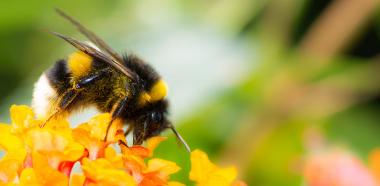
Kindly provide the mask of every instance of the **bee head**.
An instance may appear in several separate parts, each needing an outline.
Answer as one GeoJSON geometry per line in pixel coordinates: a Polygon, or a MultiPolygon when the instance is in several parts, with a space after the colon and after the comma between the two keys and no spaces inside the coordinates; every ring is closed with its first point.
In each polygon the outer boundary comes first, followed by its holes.
{"type": "Polygon", "coordinates": [[[162,100],[155,102],[145,106],[140,113],[139,117],[134,125],[134,132],[133,130],[134,135],[133,136],[135,145],[136,144],[140,144],[145,140],[151,137],[157,136],[158,135],[164,130],[168,128],[170,128],[171,125],[169,119],[168,121],[167,114],[168,104],[166,100],[162,100]]]}
{"type": "Polygon", "coordinates": [[[167,116],[168,103],[167,100],[161,100],[154,103],[149,104],[148,108],[145,108],[145,112],[140,117],[135,124],[133,133],[133,138],[134,144],[141,144],[145,140],[151,137],[157,136],[164,130],[170,128],[175,135],[178,141],[184,145],[188,152],[190,152],[190,148],[189,146],[168,119],[167,116]]]}

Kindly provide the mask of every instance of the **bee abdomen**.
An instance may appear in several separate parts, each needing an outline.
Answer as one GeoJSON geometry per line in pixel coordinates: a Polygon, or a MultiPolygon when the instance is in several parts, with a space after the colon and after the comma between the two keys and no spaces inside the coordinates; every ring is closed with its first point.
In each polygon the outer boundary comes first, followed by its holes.
{"type": "Polygon", "coordinates": [[[65,60],[58,60],[54,65],[54,66],[40,76],[39,80],[35,84],[33,94],[32,106],[36,115],[40,118],[44,118],[48,116],[56,105],[60,95],[62,95],[70,86],[70,74],[67,68],[67,64],[65,60]]]}
{"type": "Polygon", "coordinates": [[[50,113],[53,106],[52,104],[53,100],[57,99],[58,97],[57,91],[51,85],[48,79],[46,74],[45,73],[41,75],[41,76],[35,85],[33,94],[32,105],[34,111],[37,116],[37,117],[42,119],[47,117],[50,113]]]}
{"type": "Polygon", "coordinates": [[[56,89],[59,94],[63,94],[65,91],[71,87],[70,82],[70,74],[69,70],[67,66],[67,62],[64,60],[58,60],[52,68],[51,68],[45,73],[47,77],[48,81],[53,88],[56,89]]]}

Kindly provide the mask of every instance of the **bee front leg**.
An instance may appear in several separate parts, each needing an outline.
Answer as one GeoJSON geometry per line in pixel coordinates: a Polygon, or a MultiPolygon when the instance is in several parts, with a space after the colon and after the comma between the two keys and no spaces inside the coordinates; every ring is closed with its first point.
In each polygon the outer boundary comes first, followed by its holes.
{"type": "Polygon", "coordinates": [[[112,125],[114,120],[121,117],[124,112],[124,111],[127,107],[129,103],[129,99],[127,96],[123,98],[122,97],[119,101],[118,100],[115,108],[112,112],[112,118],[110,122],[107,127],[106,132],[104,139],[104,141],[107,141],[109,131],[112,125]]]}
{"type": "Polygon", "coordinates": [[[40,128],[43,128],[46,124],[48,122],[53,118],[59,114],[69,106],[78,95],[80,91],[79,89],[73,88],[74,89],[69,89],[69,90],[65,92],[63,96],[59,102],[58,106],[55,110],[40,126],[40,128]]]}
{"type": "Polygon", "coordinates": [[[65,92],[62,97],[59,101],[58,106],[55,110],[48,118],[46,121],[39,126],[42,128],[45,126],[47,122],[59,114],[72,104],[81,91],[85,90],[85,88],[97,81],[101,79],[103,77],[108,74],[109,70],[105,69],[98,72],[91,74],[88,75],[80,79],[76,82],[74,82],[74,87],[65,92]]]}
{"type": "Polygon", "coordinates": [[[136,145],[141,145],[145,139],[146,132],[148,127],[148,123],[149,122],[145,121],[144,122],[139,124],[134,127],[133,132],[133,144],[136,145]]]}

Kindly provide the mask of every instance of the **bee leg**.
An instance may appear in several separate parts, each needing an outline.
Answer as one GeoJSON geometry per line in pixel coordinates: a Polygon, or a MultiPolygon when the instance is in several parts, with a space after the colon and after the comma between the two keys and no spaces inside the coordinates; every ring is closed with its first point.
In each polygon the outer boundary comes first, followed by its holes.
{"type": "Polygon", "coordinates": [[[124,133],[125,138],[133,129],[133,128],[130,124],[127,129],[124,133]]]}
{"type": "Polygon", "coordinates": [[[112,113],[112,118],[110,122],[107,127],[106,132],[104,139],[104,141],[107,141],[109,131],[112,125],[114,120],[118,118],[121,118],[123,111],[126,109],[129,102],[129,101],[128,97],[124,97],[118,101],[118,103],[116,107],[112,113]]]}
{"type": "Polygon", "coordinates": [[[138,125],[134,126],[133,133],[133,145],[141,145],[145,139],[145,135],[147,130],[148,124],[149,123],[145,121],[143,124],[138,125]]]}
{"type": "Polygon", "coordinates": [[[39,127],[42,128],[47,124],[45,123],[47,123],[53,118],[60,112],[60,109],[59,108],[55,109],[55,110],[42,124],[41,123],[39,127]]]}
{"type": "Polygon", "coordinates": [[[122,145],[126,147],[130,147],[124,142],[125,141],[119,140],[118,141],[119,146],[122,145]]]}
{"type": "Polygon", "coordinates": [[[74,88],[65,92],[62,98],[59,103],[58,107],[55,110],[40,126],[40,128],[43,128],[46,124],[48,122],[57,115],[68,107],[78,95],[80,90],[74,88]]]}
{"type": "Polygon", "coordinates": [[[58,107],[56,109],[48,118],[45,122],[40,125],[40,128],[43,128],[46,124],[46,123],[68,107],[75,99],[83,89],[92,84],[106,75],[109,71],[108,69],[104,69],[104,70],[86,76],[82,78],[75,83],[75,86],[64,93],[62,98],[59,103],[58,107]]]}
{"type": "Polygon", "coordinates": [[[109,131],[113,123],[114,119],[113,117],[107,126],[106,132],[105,136],[103,140],[105,143],[107,140],[109,131]]]}
{"type": "Polygon", "coordinates": [[[88,75],[80,79],[75,85],[75,89],[82,89],[87,87],[97,81],[101,79],[107,75],[109,75],[110,72],[108,68],[106,68],[99,71],[88,75]]]}

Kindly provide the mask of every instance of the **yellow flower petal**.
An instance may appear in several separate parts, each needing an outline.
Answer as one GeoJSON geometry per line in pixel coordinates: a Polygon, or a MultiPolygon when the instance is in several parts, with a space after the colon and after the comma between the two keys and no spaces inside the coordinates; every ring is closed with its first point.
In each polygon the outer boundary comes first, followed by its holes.
{"type": "Polygon", "coordinates": [[[212,172],[206,180],[201,180],[203,181],[198,182],[198,185],[211,186],[229,186],[233,182],[237,175],[237,171],[235,167],[229,167],[227,168],[219,169],[214,172],[212,172]]]}
{"type": "Polygon", "coordinates": [[[11,182],[17,177],[18,173],[21,169],[21,165],[17,160],[11,159],[6,159],[8,160],[4,160],[0,161],[0,184],[1,182],[8,183],[6,182],[11,182]]]}
{"type": "Polygon", "coordinates": [[[20,176],[20,184],[25,185],[39,185],[35,172],[32,168],[27,168],[23,170],[20,176]]]}
{"type": "MultiPolygon", "coordinates": [[[[10,110],[12,123],[13,130],[11,131],[13,132],[20,135],[24,135],[28,130],[39,127],[39,125],[43,123],[43,121],[35,119],[35,116],[31,108],[27,106],[23,105],[13,105],[10,110]]],[[[69,124],[66,119],[66,115],[61,115],[57,118],[52,118],[45,126],[45,128],[51,128],[55,130],[69,129],[69,124]]]]}
{"type": "Polygon", "coordinates": [[[194,150],[196,151],[191,152],[191,171],[189,176],[191,180],[196,181],[200,181],[205,180],[208,178],[208,174],[209,174],[216,169],[217,169],[215,165],[211,163],[209,159],[208,158],[207,154],[199,150],[194,150]]]}
{"type": "Polygon", "coordinates": [[[22,140],[17,136],[12,134],[11,131],[11,126],[6,124],[0,124],[0,149],[2,149],[6,151],[6,153],[4,157],[3,156],[3,160],[10,159],[14,159],[19,161],[20,163],[24,161],[26,154],[26,152],[24,144],[22,140]]]}
{"type": "Polygon", "coordinates": [[[167,139],[166,137],[156,136],[157,137],[153,137],[147,140],[147,148],[149,151],[149,156],[153,156],[153,152],[158,145],[163,141],[167,139]]]}
{"type": "Polygon", "coordinates": [[[66,147],[69,143],[69,140],[64,137],[66,136],[60,135],[54,131],[46,129],[35,129],[26,134],[28,135],[26,139],[27,144],[31,146],[33,150],[40,151],[64,151],[66,147]]]}
{"type": "MultiPolygon", "coordinates": [[[[90,119],[90,121],[86,124],[88,124],[88,128],[90,132],[90,137],[100,140],[103,140],[106,134],[107,128],[110,123],[111,119],[111,115],[108,113],[103,113],[105,114],[100,114],[90,119]]],[[[107,141],[114,141],[114,137],[118,129],[122,128],[123,124],[121,121],[122,120],[116,120],[114,121],[113,121],[112,125],[108,132],[108,137],[107,141]]]]}
{"type": "Polygon", "coordinates": [[[31,128],[37,126],[38,123],[34,120],[34,114],[31,108],[27,106],[23,105],[20,106],[12,105],[10,109],[10,113],[12,122],[13,129],[18,133],[22,133],[25,129],[31,128]]]}
{"type": "MultiPolygon", "coordinates": [[[[39,128],[41,121],[35,119],[32,110],[26,106],[11,106],[12,125],[0,125],[0,149],[7,151],[4,157],[0,162],[0,182],[5,181],[15,185],[78,185],[134,185],[138,184],[142,186],[160,185],[177,186],[185,185],[178,182],[169,181],[169,176],[179,171],[180,167],[175,163],[170,161],[154,158],[147,161],[146,158],[151,157],[158,144],[167,138],[161,137],[152,137],[147,142],[147,147],[120,145],[121,154],[112,144],[120,141],[127,145],[125,137],[121,128],[123,123],[119,120],[114,121],[105,142],[104,139],[108,125],[111,119],[111,115],[107,113],[95,116],[91,120],[72,129],[64,117],[52,119],[43,129],[39,128]],[[76,162],[80,162],[83,174],[79,175],[69,173],[76,162]]],[[[222,185],[234,185],[244,186],[243,182],[235,181],[237,173],[235,167],[220,168],[212,163],[202,151],[197,150],[191,153],[192,168],[190,175],[190,179],[195,181],[197,185],[205,186],[222,185]]]]}
{"type": "Polygon", "coordinates": [[[116,168],[114,168],[112,164],[107,160],[103,158],[102,158],[92,161],[86,158],[84,158],[82,164],[82,169],[84,173],[84,175],[92,182],[97,184],[95,185],[106,185],[121,186],[132,185],[130,186],[136,185],[135,179],[124,170],[116,168]]]}
{"type": "Polygon", "coordinates": [[[155,158],[148,161],[148,166],[145,172],[157,172],[157,173],[161,179],[166,180],[168,179],[168,176],[177,172],[181,169],[180,168],[176,163],[165,160],[155,158]]]}
{"type": "Polygon", "coordinates": [[[79,159],[83,154],[84,150],[83,146],[76,142],[74,142],[70,135],[65,131],[55,131],[51,129],[42,129],[36,128],[28,132],[26,138],[26,143],[30,146],[32,150],[38,152],[47,156],[50,164],[53,168],[57,168],[60,162],[67,161],[75,161],[79,159]]]}
{"type": "Polygon", "coordinates": [[[108,160],[114,167],[118,168],[122,168],[124,164],[123,160],[121,155],[116,153],[116,151],[112,148],[114,147],[108,146],[105,150],[105,154],[104,158],[108,160]]]}
{"type": "Polygon", "coordinates": [[[199,150],[196,150],[191,153],[191,169],[190,173],[189,178],[197,183],[197,185],[202,186],[224,186],[231,185],[231,184],[236,177],[237,175],[237,171],[235,167],[221,168],[218,167],[211,162],[208,158],[207,154],[199,150]]]}
{"type": "MultiPolygon", "coordinates": [[[[70,125],[67,119],[68,115],[67,114],[64,114],[60,115],[55,117],[57,118],[53,118],[48,121],[45,125],[44,128],[48,128],[59,131],[63,130],[67,130],[70,129],[70,125]]],[[[37,122],[42,123],[41,121],[37,121],[37,122]]]]}

